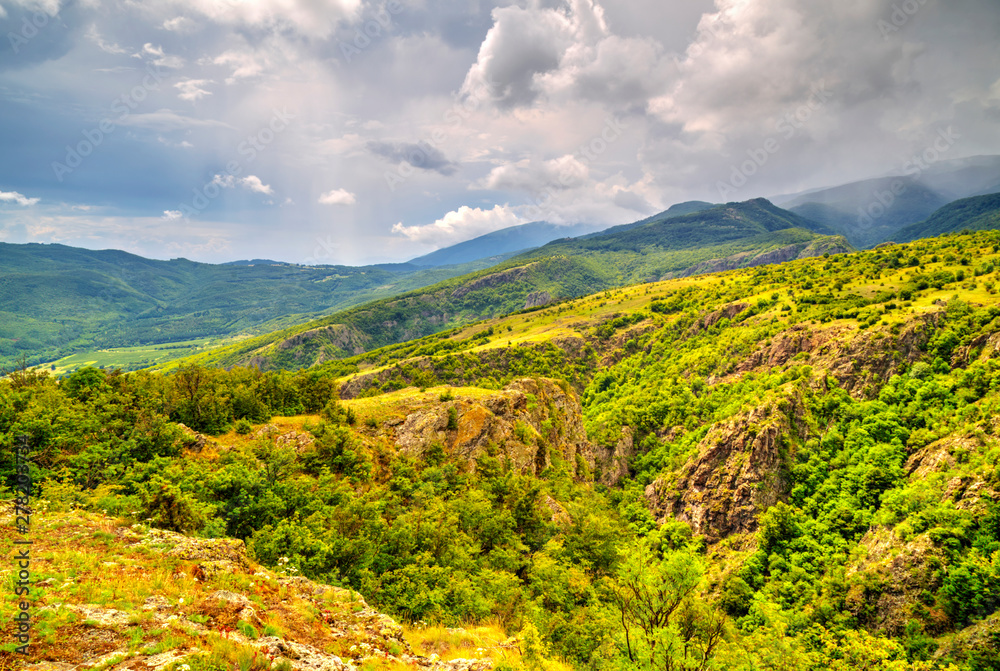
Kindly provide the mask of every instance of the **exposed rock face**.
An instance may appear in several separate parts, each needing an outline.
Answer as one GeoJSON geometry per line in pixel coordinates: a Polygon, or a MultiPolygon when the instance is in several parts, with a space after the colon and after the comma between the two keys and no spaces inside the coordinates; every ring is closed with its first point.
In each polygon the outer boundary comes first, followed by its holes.
{"type": "Polygon", "coordinates": [[[513,268],[500,272],[487,275],[466,283],[455,289],[452,293],[452,297],[459,298],[475,290],[486,287],[492,287],[504,284],[515,282],[527,276],[533,266],[538,264],[532,263],[526,265],[513,268]]]}
{"type": "Polygon", "coordinates": [[[476,400],[458,399],[414,411],[398,426],[389,428],[396,443],[402,450],[421,454],[436,442],[452,454],[464,458],[473,463],[481,455],[497,450],[512,461],[516,468],[536,474],[550,466],[556,454],[565,460],[571,472],[576,472],[578,455],[586,464],[588,469],[594,468],[594,446],[588,441],[583,425],[579,401],[571,389],[546,378],[533,379],[527,378],[514,381],[493,395],[476,400]],[[449,414],[453,417],[449,429],[449,414]]]}
{"type": "Polygon", "coordinates": [[[705,535],[710,543],[734,533],[751,532],[757,529],[759,513],[775,503],[787,493],[786,462],[789,457],[790,435],[795,429],[792,418],[799,408],[794,400],[783,399],[753,409],[747,414],[716,424],[699,444],[699,452],[670,479],[659,478],[646,488],[645,495],[649,508],[661,523],[670,517],[689,523],[694,531],[705,535]]]}
{"type": "Polygon", "coordinates": [[[697,264],[674,275],[683,277],[709,273],[720,272],[734,269],[781,263],[794,260],[820,256],[824,253],[838,254],[853,251],[845,239],[841,238],[838,242],[833,240],[825,244],[817,244],[811,242],[788,245],[769,251],[761,253],[753,252],[742,252],[728,257],[708,260],[697,264]]]}
{"type": "Polygon", "coordinates": [[[613,449],[603,451],[598,460],[602,467],[600,479],[601,483],[610,486],[615,485],[629,475],[629,462],[635,454],[634,436],[631,427],[623,426],[621,437],[613,449]]]}
{"type": "Polygon", "coordinates": [[[547,305],[552,302],[552,297],[550,293],[545,291],[540,292],[533,292],[527,296],[524,308],[526,309],[540,307],[547,305]]]}
{"type": "Polygon", "coordinates": [[[182,423],[178,423],[177,427],[183,432],[185,445],[186,448],[196,452],[200,452],[206,448],[218,448],[219,444],[207,436],[193,430],[182,423]]]}
{"type": "MultiPolygon", "coordinates": [[[[920,596],[926,590],[934,593],[940,587],[941,577],[938,570],[943,556],[942,550],[934,545],[927,534],[923,534],[908,542],[901,541],[892,531],[878,526],[866,534],[860,542],[868,554],[847,576],[860,572],[871,574],[873,578],[854,583],[846,595],[845,605],[852,614],[869,627],[892,636],[903,635],[907,621],[911,618],[913,605],[921,602],[920,596]]],[[[938,609],[929,609],[931,633],[941,633],[948,625],[948,617],[938,609]]]]}
{"type": "Polygon", "coordinates": [[[770,340],[763,342],[737,364],[734,372],[738,374],[760,369],[770,369],[787,365],[800,354],[808,354],[802,362],[835,379],[841,387],[858,397],[871,397],[886,380],[922,358],[928,341],[941,317],[941,313],[931,313],[909,323],[901,333],[894,335],[883,329],[858,332],[854,328],[839,326],[811,329],[802,325],[794,327],[770,340]]]}
{"type": "Polygon", "coordinates": [[[277,447],[289,447],[293,449],[297,452],[301,452],[313,445],[315,439],[311,434],[293,430],[282,433],[281,429],[273,424],[268,424],[254,431],[253,437],[260,439],[272,439],[277,447]]]}

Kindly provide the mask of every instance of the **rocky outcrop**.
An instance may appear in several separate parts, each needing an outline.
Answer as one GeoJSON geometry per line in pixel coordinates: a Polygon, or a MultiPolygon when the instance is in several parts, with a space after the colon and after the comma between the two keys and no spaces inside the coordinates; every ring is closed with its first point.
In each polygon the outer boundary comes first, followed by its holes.
{"type": "MultiPolygon", "coordinates": [[[[907,621],[912,618],[913,605],[921,603],[921,594],[936,592],[940,586],[941,576],[938,569],[943,560],[943,551],[935,545],[925,533],[905,543],[890,530],[883,527],[876,527],[867,533],[860,542],[865,553],[862,559],[849,570],[847,576],[851,585],[845,598],[845,606],[852,615],[871,629],[893,636],[904,634],[907,621]]],[[[932,633],[939,633],[948,627],[949,619],[945,613],[934,607],[928,609],[926,621],[932,633]]]]}
{"type": "Polygon", "coordinates": [[[531,269],[538,263],[530,263],[523,266],[513,268],[500,272],[487,275],[461,285],[452,292],[452,297],[456,298],[460,298],[471,292],[481,288],[498,286],[515,282],[527,277],[531,269]]]}
{"type": "Polygon", "coordinates": [[[524,308],[528,309],[540,307],[550,304],[553,300],[551,294],[545,290],[540,292],[533,292],[527,296],[524,308]]]}
{"type": "Polygon", "coordinates": [[[212,449],[218,449],[220,445],[209,437],[194,430],[179,422],[177,426],[183,434],[183,439],[184,447],[195,452],[200,452],[207,448],[212,449]]]}
{"type": "Polygon", "coordinates": [[[819,256],[825,253],[837,254],[853,251],[844,239],[832,238],[824,244],[819,244],[815,241],[788,245],[762,253],[751,251],[743,252],[726,257],[704,261],[673,275],[683,277],[779,263],[819,256]]]}
{"type": "Polygon", "coordinates": [[[600,482],[608,486],[614,486],[629,475],[629,462],[635,455],[635,448],[633,432],[630,426],[622,426],[621,437],[613,448],[603,448],[597,461],[600,466],[600,482]]]}
{"type": "Polygon", "coordinates": [[[735,533],[753,532],[757,529],[759,514],[787,494],[788,483],[786,469],[793,436],[798,437],[797,418],[800,408],[796,399],[780,399],[755,408],[747,413],[714,425],[698,446],[698,453],[673,475],[659,478],[646,488],[645,495],[648,507],[661,523],[671,518],[689,523],[693,530],[713,542],[735,533]]]}
{"type": "MultiPolygon", "coordinates": [[[[437,655],[419,655],[405,638],[403,627],[389,616],[374,609],[357,593],[297,576],[288,576],[254,564],[241,540],[195,538],[142,526],[109,526],[109,519],[78,512],[69,513],[63,521],[75,530],[103,531],[109,542],[92,549],[118,561],[104,561],[95,569],[82,569],[60,587],[49,583],[38,613],[54,623],[57,644],[35,643],[19,668],[35,671],[71,671],[75,669],[100,669],[104,671],[184,669],[218,650],[218,641],[225,639],[227,650],[265,660],[268,668],[285,668],[291,671],[352,671],[376,667],[407,668],[431,671],[486,671],[494,666],[491,658],[441,660],[437,655]],[[141,598],[130,606],[116,607],[87,602],[81,597],[91,593],[64,589],[75,582],[107,586],[118,584],[115,605],[141,598]],[[225,574],[205,575],[197,570],[204,562],[227,562],[225,574]],[[136,634],[148,644],[135,646],[136,634]]],[[[40,538],[35,546],[48,552],[59,541],[40,538]]],[[[0,522],[8,524],[9,511],[4,510],[0,522]]],[[[562,508],[552,503],[554,520],[562,508]]],[[[0,661],[11,661],[10,655],[0,652],[0,661]]]]}
{"type": "Polygon", "coordinates": [[[554,459],[563,459],[570,471],[576,473],[579,457],[589,470],[593,470],[595,449],[587,438],[583,425],[580,405],[575,393],[568,387],[546,378],[525,378],[513,382],[494,394],[479,398],[459,398],[413,410],[400,425],[383,427],[401,450],[414,454],[422,454],[436,443],[450,454],[474,465],[476,459],[484,454],[497,453],[509,459],[515,467],[535,475],[552,465],[554,459]]]}
{"type": "Polygon", "coordinates": [[[252,436],[256,439],[265,439],[273,441],[277,447],[293,448],[298,454],[314,444],[315,440],[312,434],[293,430],[283,432],[279,427],[273,424],[266,424],[253,432],[252,436]]]}

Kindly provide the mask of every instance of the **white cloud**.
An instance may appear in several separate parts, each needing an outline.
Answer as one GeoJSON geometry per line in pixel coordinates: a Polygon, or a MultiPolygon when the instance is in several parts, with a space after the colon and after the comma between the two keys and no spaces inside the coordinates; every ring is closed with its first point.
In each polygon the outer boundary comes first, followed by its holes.
{"type": "Polygon", "coordinates": [[[648,98],[662,92],[675,68],[660,44],[652,38],[624,37],[613,34],[605,19],[604,10],[596,0],[567,0],[558,7],[542,7],[536,4],[523,8],[514,6],[493,10],[494,24],[481,47],[476,61],[467,74],[463,89],[467,95],[484,88],[489,91],[492,99],[501,109],[530,106],[541,100],[572,98],[595,101],[621,107],[632,104],[644,105],[648,98]]]}
{"type": "Polygon", "coordinates": [[[499,190],[511,189],[524,191],[528,193],[537,194],[550,189],[563,190],[580,186],[589,181],[589,170],[587,165],[573,155],[566,155],[546,162],[531,158],[512,163],[508,163],[494,168],[486,177],[474,184],[472,188],[499,190]]]}
{"type": "Polygon", "coordinates": [[[308,37],[323,38],[328,36],[339,22],[357,17],[363,6],[362,0],[326,0],[319,2],[315,0],[254,0],[250,1],[228,0],[177,0],[176,5],[184,11],[195,11],[217,23],[233,25],[244,25],[281,32],[290,29],[308,37]]]}
{"type": "Polygon", "coordinates": [[[268,195],[272,195],[274,192],[271,186],[263,184],[259,177],[253,175],[249,175],[246,177],[241,179],[240,182],[243,186],[251,191],[268,195]]]}
{"type": "Polygon", "coordinates": [[[159,67],[174,69],[182,68],[185,63],[184,59],[178,56],[166,54],[161,46],[157,45],[155,46],[151,43],[145,43],[140,55],[150,56],[154,57],[153,64],[159,67]]]}
{"type": "Polygon", "coordinates": [[[98,32],[96,25],[91,25],[86,35],[89,39],[97,45],[100,50],[113,55],[123,55],[129,52],[120,46],[116,43],[112,42],[106,42],[98,32]]]}
{"type": "Polygon", "coordinates": [[[181,33],[188,33],[192,32],[198,27],[197,23],[183,16],[180,16],[164,21],[161,27],[165,30],[181,33]]]}
{"type": "Polygon", "coordinates": [[[16,191],[8,192],[0,191],[0,202],[11,202],[25,207],[34,205],[41,200],[38,198],[29,198],[16,191]]]}
{"type": "Polygon", "coordinates": [[[504,228],[526,223],[506,205],[497,205],[491,210],[486,210],[464,206],[447,214],[433,223],[421,226],[405,226],[400,222],[393,227],[392,232],[404,236],[414,242],[431,245],[442,246],[453,244],[504,228]]]}
{"type": "Polygon", "coordinates": [[[175,210],[164,210],[162,219],[169,221],[176,220],[182,218],[183,214],[181,211],[175,210]]]}
{"type": "Polygon", "coordinates": [[[272,196],[274,192],[271,186],[263,184],[260,178],[254,175],[249,175],[245,177],[235,177],[231,175],[226,175],[216,174],[213,178],[212,183],[224,188],[234,188],[239,185],[250,191],[272,196]]]}
{"type": "Polygon", "coordinates": [[[213,94],[201,87],[214,82],[207,79],[188,79],[174,84],[174,86],[182,92],[178,96],[181,100],[194,101],[213,94]]]}
{"type": "Polygon", "coordinates": [[[343,189],[335,189],[321,195],[318,200],[319,204],[330,205],[353,205],[357,203],[356,195],[343,189]]]}
{"type": "MultiPolygon", "coordinates": [[[[59,13],[61,4],[60,0],[12,0],[11,4],[26,11],[33,12],[43,12],[53,17],[59,13]]],[[[0,11],[2,11],[3,7],[0,7],[0,11]]]]}
{"type": "Polygon", "coordinates": [[[229,66],[232,70],[231,75],[225,80],[227,84],[231,85],[242,79],[250,78],[258,76],[264,72],[265,67],[264,63],[261,63],[255,55],[250,53],[231,50],[223,53],[214,59],[212,64],[223,66],[229,66]]]}

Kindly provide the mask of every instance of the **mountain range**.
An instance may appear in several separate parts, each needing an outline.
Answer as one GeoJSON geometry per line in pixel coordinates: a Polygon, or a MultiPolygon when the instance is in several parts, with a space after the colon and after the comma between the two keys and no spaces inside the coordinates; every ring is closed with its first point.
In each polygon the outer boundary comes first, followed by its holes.
{"type": "Polygon", "coordinates": [[[814,254],[833,253],[968,228],[995,226],[996,199],[965,196],[1000,184],[1000,157],[977,157],[934,164],[918,175],[891,176],[776,198],[783,208],[763,199],[720,205],[699,201],[681,203],[643,220],[598,231],[587,225],[563,226],[535,222],[490,233],[399,264],[310,267],[259,259],[212,265],[183,260],[155,261],[115,250],[93,251],[54,245],[0,243],[0,367],[55,361],[57,371],[97,362],[133,368],[165,361],[218,345],[230,344],[209,358],[225,362],[270,361],[259,349],[289,337],[311,342],[312,355],[301,354],[301,347],[285,347],[286,361],[299,366],[427,334],[476,320],[629,283],[772,263],[814,254]],[[354,326],[358,314],[380,315],[390,304],[403,312],[361,328],[354,326]],[[139,354],[121,359],[106,354],[76,354],[138,347],[139,354]],[[328,328],[333,322],[347,330],[330,336],[328,328]],[[342,312],[368,303],[366,310],[342,312]],[[322,333],[318,340],[299,333],[322,333]],[[412,311],[421,303],[419,319],[412,311]]]}

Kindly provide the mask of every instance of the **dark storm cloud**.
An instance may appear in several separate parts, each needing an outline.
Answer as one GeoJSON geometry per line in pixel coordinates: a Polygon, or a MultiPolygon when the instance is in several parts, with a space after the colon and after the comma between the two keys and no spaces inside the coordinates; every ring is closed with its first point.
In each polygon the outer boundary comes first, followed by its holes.
{"type": "Polygon", "coordinates": [[[456,173],[460,166],[450,160],[438,149],[427,143],[414,143],[371,141],[366,144],[366,148],[375,155],[382,157],[393,163],[400,163],[405,162],[416,168],[436,172],[442,175],[449,176],[456,173]]]}

